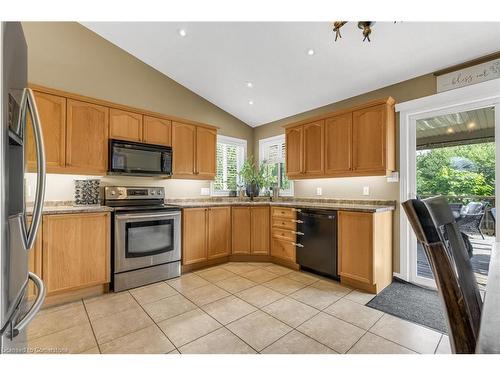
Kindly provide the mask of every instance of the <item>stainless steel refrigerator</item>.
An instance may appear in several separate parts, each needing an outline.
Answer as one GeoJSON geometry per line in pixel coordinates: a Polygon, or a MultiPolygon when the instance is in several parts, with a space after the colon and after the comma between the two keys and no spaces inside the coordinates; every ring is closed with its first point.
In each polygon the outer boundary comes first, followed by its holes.
{"type": "Polygon", "coordinates": [[[2,76],[1,96],[2,100],[0,143],[0,173],[1,177],[0,208],[1,231],[0,286],[0,330],[1,336],[0,353],[21,353],[26,351],[26,328],[42,306],[45,295],[44,285],[38,276],[28,271],[28,256],[34,244],[42,216],[45,185],[45,160],[41,125],[32,91],[27,88],[27,47],[22,27],[19,22],[1,22],[2,76]],[[31,215],[31,224],[28,225],[24,189],[26,129],[29,123],[27,118],[31,119],[36,147],[38,177],[34,204],[31,215]],[[36,296],[30,300],[27,295],[29,281],[36,285],[36,296]]]}

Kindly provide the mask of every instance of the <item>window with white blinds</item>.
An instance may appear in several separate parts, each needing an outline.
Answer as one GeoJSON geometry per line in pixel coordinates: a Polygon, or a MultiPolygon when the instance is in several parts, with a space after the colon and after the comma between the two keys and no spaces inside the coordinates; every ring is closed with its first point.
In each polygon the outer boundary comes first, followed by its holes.
{"type": "Polygon", "coordinates": [[[240,183],[238,174],[243,164],[246,157],[247,147],[247,140],[219,135],[217,138],[216,161],[216,175],[214,180],[211,185],[213,195],[228,195],[230,190],[237,190],[237,185],[240,183]]]}
{"type": "Polygon", "coordinates": [[[265,162],[270,172],[275,178],[280,189],[280,195],[293,195],[293,182],[289,180],[286,175],[286,150],[285,135],[280,135],[278,136],[272,137],[259,140],[259,155],[260,163],[265,162]]]}

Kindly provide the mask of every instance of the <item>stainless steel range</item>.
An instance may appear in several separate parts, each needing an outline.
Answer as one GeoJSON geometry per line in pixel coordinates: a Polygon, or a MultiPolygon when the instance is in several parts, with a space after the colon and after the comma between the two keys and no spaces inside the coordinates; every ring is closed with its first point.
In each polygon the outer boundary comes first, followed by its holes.
{"type": "Polygon", "coordinates": [[[112,288],[116,292],[180,276],[181,262],[181,209],[177,206],[164,204],[165,191],[163,187],[129,187],[107,186],[104,189],[104,204],[114,208],[113,251],[113,273],[112,288]]]}

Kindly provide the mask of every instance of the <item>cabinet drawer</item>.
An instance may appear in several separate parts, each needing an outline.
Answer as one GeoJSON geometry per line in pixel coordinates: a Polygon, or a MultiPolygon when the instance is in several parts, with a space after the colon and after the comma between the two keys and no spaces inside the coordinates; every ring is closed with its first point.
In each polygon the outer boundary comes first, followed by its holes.
{"type": "Polygon", "coordinates": [[[294,262],[296,258],[295,253],[296,250],[295,245],[292,241],[286,241],[273,237],[272,242],[271,255],[277,257],[294,262]]]}
{"type": "Polygon", "coordinates": [[[279,218],[277,218],[273,217],[272,222],[273,229],[274,228],[280,228],[284,229],[295,230],[296,228],[296,222],[291,219],[279,218]]]}
{"type": "Polygon", "coordinates": [[[296,238],[296,234],[291,230],[278,228],[273,228],[272,231],[272,236],[283,240],[295,242],[296,238]]]}
{"type": "Polygon", "coordinates": [[[296,218],[296,209],[294,208],[274,207],[272,207],[272,217],[278,217],[294,219],[296,218]]]}

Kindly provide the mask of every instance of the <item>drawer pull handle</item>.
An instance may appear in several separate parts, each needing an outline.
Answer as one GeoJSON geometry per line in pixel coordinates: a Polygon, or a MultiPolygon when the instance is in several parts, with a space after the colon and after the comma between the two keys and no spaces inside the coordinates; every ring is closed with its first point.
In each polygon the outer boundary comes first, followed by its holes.
{"type": "Polygon", "coordinates": [[[302,248],[305,246],[299,243],[292,243],[297,247],[302,248]]]}
{"type": "Polygon", "coordinates": [[[301,212],[301,209],[293,208],[291,209],[295,212],[301,212]]]}
{"type": "Polygon", "coordinates": [[[304,222],[301,220],[292,220],[293,222],[301,224],[302,223],[304,222]]]}
{"type": "Polygon", "coordinates": [[[305,234],[303,232],[293,231],[291,232],[297,235],[302,236],[305,234]]]}

